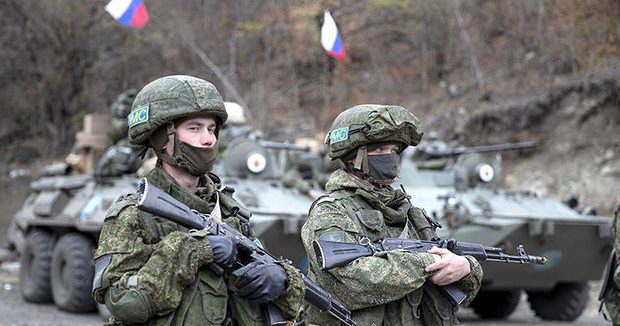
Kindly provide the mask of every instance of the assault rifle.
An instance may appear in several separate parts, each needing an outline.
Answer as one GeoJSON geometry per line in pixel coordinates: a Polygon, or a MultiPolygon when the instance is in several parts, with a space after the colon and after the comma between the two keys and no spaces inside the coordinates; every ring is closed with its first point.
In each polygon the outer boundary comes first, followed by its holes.
{"type": "MultiPolygon", "coordinates": [[[[319,267],[323,270],[328,270],[345,265],[360,257],[371,256],[375,253],[400,249],[414,253],[425,253],[433,247],[445,248],[460,256],[469,255],[480,261],[494,261],[527,264],[546,264],[546,257],[527,255],[522,245],[517,246],[518,255],[506,255],[501,248],[484,246],[479,244],[456,241],[455,239],[433,241],[387,238],[372,244],[369,239],[363,238],[360,243],[348,243],[319,240],[313,241],[313,248],[319,267]]],[[[459,306],[467,296],[455,284],[439,287],[453,306],[459,306]]],[[[428,282],[424,286],[430,286],[428,282]]]]}
{"type": "MultiPolygon", "coordinates": [[[[239,255],[238,267],[246,265],[255,260],[271,263],[277,260],[270,253],[235,229],[225,223],[219,223],[214,221],[209,214],[201,214],[182,203],[154,185],[145,178],[141,181],[138,191],[140,198],[137,206],[141,210],[169,220],[190,229],[201,230],[206,230],[212,235],[220,235],[230,237],[236,242],[239,255]]],[[[351,312],[318,285],[301,273],[305,287],[305,300],[319,309],[328,313],[348,326],[358,326],[351,318],[351,312]]],[[[261,307],[270,325],[287,325],[278,307],[273,302],[261,307]]]]}

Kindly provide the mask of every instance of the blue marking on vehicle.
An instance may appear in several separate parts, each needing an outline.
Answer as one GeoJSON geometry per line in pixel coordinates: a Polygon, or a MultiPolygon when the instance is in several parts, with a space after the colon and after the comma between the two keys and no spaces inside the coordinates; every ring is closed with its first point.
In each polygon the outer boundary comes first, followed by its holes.
{"type": "Polygon", "coordinates": [[[98,193],[90,199],[83,209],[80,215],[80,221],[84,221],[88,220],[91,215],[101,206],[102,198],[101,194],[98,193]]]}
{"type": "Polygon", "coordinates": [[[534,265],[532,266],[535,271],[546,271],[558,265],[562,261],[563,255],[562,251],[559,249],[550,249],[541,253],[540,256],[543,256],[547,258],[547,262],[543,265],[534,265]]]}

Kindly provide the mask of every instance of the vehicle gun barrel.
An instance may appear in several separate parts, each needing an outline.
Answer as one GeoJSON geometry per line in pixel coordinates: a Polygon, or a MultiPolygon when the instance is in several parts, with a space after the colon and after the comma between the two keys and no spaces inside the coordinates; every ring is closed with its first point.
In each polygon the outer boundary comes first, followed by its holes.
{"type": "Polygon", "coordinates": [[[291,150],[302,151],[309,151],[310,147],[302,145],[287,143],[289,142],[280,142],[264,140],[260,140],[259,143],[262,147],[266,148],[277,149],[291,150]]]}
{"type": "Polygon", "coordinates": [[[445,155],[459,155],[469,153],[483,153],[490,152],[511,150],[520,149],[524,149],[533,148],[537,146],[536,142],[528,141],[527,142],[509,143],[491,145],[487,145],[470,147],[466,147],[460,146],[450,149],[445,155]]]}

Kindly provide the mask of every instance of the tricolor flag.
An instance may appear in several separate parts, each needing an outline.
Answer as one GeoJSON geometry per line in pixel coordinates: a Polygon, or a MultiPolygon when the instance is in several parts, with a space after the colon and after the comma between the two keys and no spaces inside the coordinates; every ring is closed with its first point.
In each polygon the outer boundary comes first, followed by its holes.
{"type": "Polygon", "coordinates": [[[149,19],[149,14],[142,0],[112,0],[106,5],[105,9],[111,16],[126,26],[134,28],[141,28],[145,26],[149,19]]]}
{"type": "Polygon", "coordinates": [[[330,13],[326,10],[324,13],[324,20],[323,24],[321,28],[321,43],[323,47],[329,55],[342,62],[346,62],[347,58],[346,54],[337,26],[330,13]]]}

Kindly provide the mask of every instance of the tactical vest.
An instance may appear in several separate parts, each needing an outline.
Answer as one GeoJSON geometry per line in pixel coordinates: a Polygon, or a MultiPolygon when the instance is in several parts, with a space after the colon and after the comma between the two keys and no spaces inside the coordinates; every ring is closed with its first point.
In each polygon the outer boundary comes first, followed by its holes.
{"type": "MultiPolygon", "coordinates": [[[[349,190],[338,190],[317,200],[310,209],[322,202],[330,202],[340,207],[342,212],[348,216],[351,222],[349,225],[338,225],[339,228],[358,233],[360,237],[367,237],[372,243],[387,237],[397,238],[405,231],[409,239],[431,240],[435,237],[433,225],[423,209],[412,206],[407,210],[407,230],[402,227],[391,227],[386,225],[382,212],[373,208],[370,204],[349,190]]],[[[403,298],[384,305],[353,311],[353,320],[360,325],[384,325],[452,325],[456,322],[455,314],[456,310],[443,296],[436,287],[423,287],[408,294],[403,298]],[[393,316],[390,312],[395,309],[402,312],[402,316],[393,316]]],[[[339,292],[330,290],[331,286],[339,283],[329,272],[320,272],[316,275],[309,270],[309,275],[327,290],[333,294],[339,292]]],[[[339,325],[338,321],[322,313],[314,311],[314,307],[309,307],[309,315],[313,314],[310,323],[318,325],[339,325]]]]}
{"type": "MultiPolygon", "coordinates": [[[[197,281],[186,287],[183,291],[182,299],[178,307],[170,313],[162,316],[154,316],[148,321],[148,325],[265,325],[262,313],[257,305],[251,304],[229,293],[225,279],[205,267],[198,271],[197,281]]],[[[239,230],[248,237],[252,237],[249,222],[250,213],[231,197],[232,192],[226,191],[218,191],[223,221],[239,230]]],[[[144,228],[144,236],[143,243],[148,244],[154,244],[160,242],[162,238],[174,231],[188,231],[175,223],[143,211],[139,211],[138,216],[144,228]]],[[[106,219],[116,217],[125,207],[138,204],[138,195],[132,194],[120,198],[109,209],[106,219]]]]}

